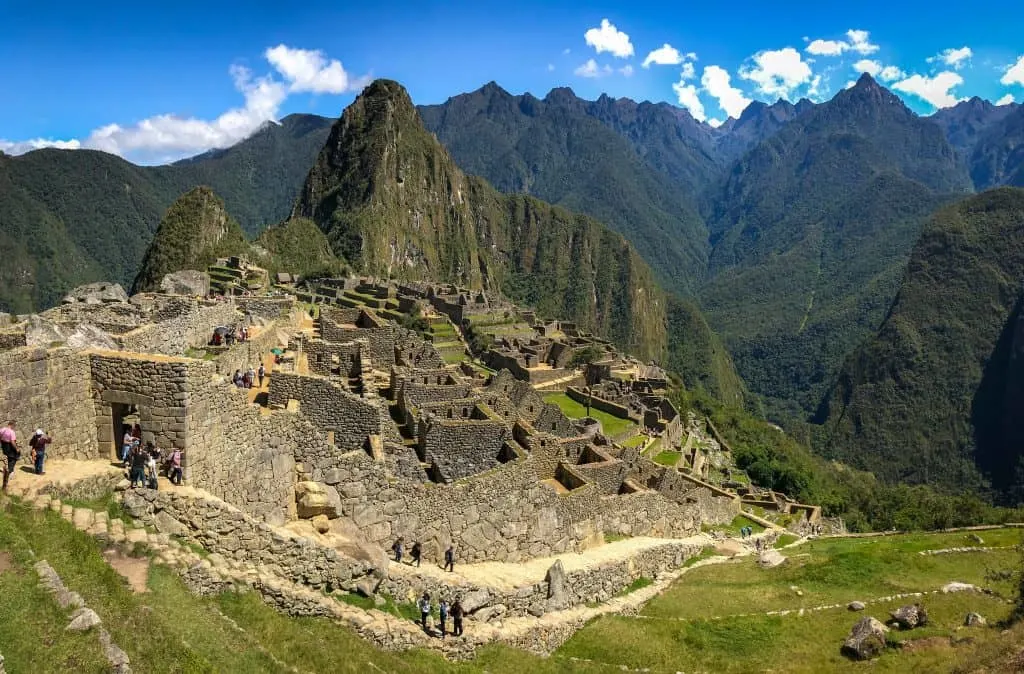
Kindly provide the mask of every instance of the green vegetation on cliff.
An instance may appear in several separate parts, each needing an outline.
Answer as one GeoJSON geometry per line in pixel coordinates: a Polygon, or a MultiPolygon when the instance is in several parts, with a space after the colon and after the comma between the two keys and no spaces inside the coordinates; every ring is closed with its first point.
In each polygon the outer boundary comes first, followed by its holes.
{"type": "Polygon", "coordinates": [[[132,286],[132,293],[157,290],[165,274],[182,270],[191,269],[203,271],[218,258],[244,253],[248,247],[238,223],[228,215],[222,200],[207,187],[197,187],[183,195],[174,202],[162,219],[155,236],[144,257],[140,271],[132,286]]]}
{"type": "Polygon", "coordinates": [[[710,279],[699,295],[712,327],[721,334],[749,388],[765,398],[772,416],[806,418],[822,398],[848,352],[876,329],[897,290],[902,270],[925,217],[951,193],[969,190],[969,178],[937,125],[915,115],[895,96],[864,75],[856,86],[801,114],[739,159],[721,186],[707,193],[705,212],[711,236],[710,279]]]}
{"type": "Polygon", "coordinates": [[[308,177],[293,214],[313,219],[327,235],[335,251],[362,272],[403,279],[435,279],[500,290],[518,301],[534,306],[543,314],[562,317],[612,339],[641,357],[663,360],[666,352],[665,295],[654,283],[652,273],[626,241],[597,222],[530,197],[501,195],[481,179],[464,175],[438,141],[424,129],[407,93],[398,83],[378,79],[363,92],[337,122],[308,177]]]}
{"type": "Polygon", "coordinates": [[[314,222],[305,218],[291,218],[281,223],[268,227],[256,239],[253,244],[254,258],[271,273],[287,272],[306,277],[333,276],[344,275],[347,266],[335,256],[327,238],[314,222]]]}
{"type": "Polygon", "coordinates": [[[1002,188],[967,198],[937,212],[926,226],[908,264],[903,284],[880,330],[847,360],[837,383],[818,414],[825,427],[823,450],[830,455],[871,471],[888,482],[905,481],[939,485],[952,491],[978,490],[987,479],[1004,495],[1012,493],[1016,503],[1024,487],[1023,453],[1014,424],[1019,424],[1020,386],[1011,373],[1019,373],[1013,356],[1021,348],[1018,324],[1024,276],[1024,189],[1002,188]]]}

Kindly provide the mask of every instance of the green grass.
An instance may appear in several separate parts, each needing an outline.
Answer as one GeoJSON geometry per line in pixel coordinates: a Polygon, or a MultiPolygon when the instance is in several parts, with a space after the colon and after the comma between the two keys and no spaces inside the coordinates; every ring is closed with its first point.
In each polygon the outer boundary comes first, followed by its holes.
{"type": "Polygon", "coordinates": [[[799,540],[799,537],[793,534],[784,533],[779,536],[776,540],[774,544],[774,548],[781,548],[791,544],[799,540]]]}
{"type": "Polygon", "coordinates": [[[645,576],[640,576],[633,581],[619,592],[615,596],[624,596],[632,593],[638,590],[649,586],[653,584],[654,580],[645,576]]]}
{"type": "Polygon", "coordinates": [[[737,537],[741,535],[741,528],[746,527],[750,527],[755,534],[765,531],[765,527],[742,515],[737,515],[728,525],[704,525],[702,528],[707,531],[721,531],[737,537]]]}
{"type": "Polygon", "coordinates": [[[665,466],[675,466],[683,455],[679,452],[673,451],[665,451],[657,454],[653,459],[654,462],[665,466]]]}
{"type": "MultiPolygon", "coordinates": [[[[616,437],[637,426],[633,421],[616,417],[591,407],[590,416],[598,420],[602,425],[605,435],[616,437]]],[[[573,420],[587,416],[586,406],[576,402],[563,393],[549,394],[544,397],[545,402],[552,403],[558,406],[566,416],[573,420]]]]}
{"type": "Polygon", "coordinates": [[[460,352],[453,352],[451,353],[443,353],[442,358],[446,364],[456,364],[462,362],[467,358],[465,354],[460,352]]]}
{"type": "Polygon", "coordinates": [[[643,435],[636,435],[620,443],[618,443],[625,447],[640,447],[646,444],[648,437],[643,435]]]}
{"type": "Polygon", "coordinates": [[[624,534],[604,532],[603,536],[605,543],[610,543],[629,539],[631,536],[624,534]]]}

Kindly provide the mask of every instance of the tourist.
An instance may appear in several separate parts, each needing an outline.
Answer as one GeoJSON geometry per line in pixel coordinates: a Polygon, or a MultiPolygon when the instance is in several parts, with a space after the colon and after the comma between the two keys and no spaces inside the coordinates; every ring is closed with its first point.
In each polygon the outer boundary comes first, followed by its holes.
{"type": "Polygon", "coordinates": [[[258,374],[259,388],[262,389],[264,384],[264,380],[266,373],[265,367],[263,363],[261,363],[258,369],[258,374]]]}
{"type": "Polygon", "coordinates": [[[449,610],[449,606],[446,600],[441,599],[439,603],[439,625],[442,639],[446,638],[446,621],[448,617],[449,610]]]}
{"type": "Polygon", "coordinates": [[[129,458],[133,442],[133,437],[129,426],[125,425],[125,432],[122,440],[121,461],[124,468],[128,467],[129,458]]]}
{"type": "Polygon", "coordinates": [[[132,428],[131,434],[134,441],[141,443],[142,439],[142,431],[141,427],[139,423],[135,423],[132,428]]]}
{"type": "Polygon", "coordinates": [[[15,421],[11,420],[0,431],[0,447],[6,459],[3,468],[3,473],[2,490],[6,492],[11,474],[20,455],[17,446],[15,427],[15,421]]]}
{"type": "Polygon", "coordinates": [[[413,545],[411,549],[411,558],[413,562],[418,568],[420,565],[422,553],[422,548],[420,542],[416,541],[413,545]]]}
{"type": "Polygon", "coordinates": [[[247,388],[251,388],[254,384],[256,380],[256,372],[251,365],[250,365],[246,373],[246,377],[248,381],[247,388]]]}
{"type": "Polygon", "coordinates": [[[251,388],[252,381],[249,374],[251,368],[242,374],[242,388],[246,389],[251,388]]]}
{"type": "Polygon", "coordinates": [[[161,453],[157,446],[152,441],[147,441],[145,451],[147,456],[146,471],[146,485],[156,485],[158,481],[159,460],[161,453]]]}
{"type": "Polygon", "coordinates": [[[426,591],[417,603],[421,616],[421,623],[424,631],[428,631],[428,626],[427,621],[432,609],[429,594],[426,591]]]}
{"type": "Polygon", "coordinates": [[[242,373],[240,369],[236,369],[236,371],[233,376],[232,380],[234,385],[239,388],[242,388],[244,384],[243,377],[242,373]]]}
{"type": "Polygon", "coordinates": [[[45,474],[44,469],[44,465],[47,447],[53,440],[41,429],[37,429],[30,442],[30,447],[33,449],[31,455],[34,466],[35,474],[40,475],[45,474]]]}
{"type": "Polygon", "coordinates": [[[183,453],[180,448],[176,448],[171,452],[170,459],[170,469],[168,473],[168,477],[171,483],[177,486],[180,486],[182,481],[182,459],[183,453]]]}
{"type": "Polygon", "coordinates": [[[399,537],[392,546],[392,550],[395,556],[395,560],[397,563],[401,563],[404,550],[403,538],[399,537]]]}
{"type": "Polygon", "coordinates": [[[145,472],[148,460],[148,455],[143,451],[140,443],[135,443],[132,447],[130,458],[130,471],[129,475],[131,488],[135,489],[137,484],[145,485],[145,472]]]}
{"type": "Polygon", "coordinates": [[[453,546],[450,544],[445,551],[444,556],[444,564],[443,569],[453,573],[454,568],[454,553],[453,546]]]}
{"type": "Polygon", "coordinates": [[[452,620],[452,632],[453,636],[461,636],[463,633],[463,620],[464,610],[461,604],[461,600],[457,598],[450,608],[450,613],[452,620]]]}

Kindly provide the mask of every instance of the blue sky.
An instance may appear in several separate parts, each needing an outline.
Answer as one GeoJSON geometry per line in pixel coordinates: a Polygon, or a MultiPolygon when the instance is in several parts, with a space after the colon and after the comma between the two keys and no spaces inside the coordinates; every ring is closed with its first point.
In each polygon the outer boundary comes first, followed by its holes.
{"type": "Polygon", "coordinates": [[[0,23],[5,29],[0,52],[0,149],[14,154],[44,145],[99,148],[144,164],[165,161],[239,141],[264,122],[297,111],[337,116],[370,77],[390,77],[404,83],[417,103],[435,103],[493,80],[514,93],[529,91],[540,96],[555,86],[570,86],[581,96],[592,99],[603,93],[684,105],[696,117],[713,125],[740,113],[749,100],[827,99],[867,69],[922,115],[975,94],[991,100],[1024,102],[1024,11],[1018,2],[993,0],[978,12],[966,12],[962,3],[863,1],[854,5],[816,2],[663,3],[450,2],[334,3],[109,2],[96,5],[58,1],[49,3],[0,3],[0,23]]]}

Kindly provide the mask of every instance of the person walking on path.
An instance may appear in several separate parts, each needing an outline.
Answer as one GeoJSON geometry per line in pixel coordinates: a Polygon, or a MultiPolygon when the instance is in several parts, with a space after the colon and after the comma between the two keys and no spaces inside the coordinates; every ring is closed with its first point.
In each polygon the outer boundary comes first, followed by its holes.
{"type": "Polygon", "coordinates": [[[35,474],[40,475],[45,474],[44,469],[47,447],[52,442],[52,438],[44,433],[43,429],[37,429],[30,442],[30,446],[33,450],[31,455],[34,466],[35,474]]]}
{"type": "Polygon", "coordinates": [[[259,385],[259,388],[262,389],[264,384],[264,380],[266,375],[266,370],[264,364],[260,363],[257,373],[259,385]]]}
{"type": "Polygon", "coordinates": [[[10,477],[13,472],[20,453],[17,448],[17,443],[15,427],[15,421],[11,420],[0,431],[0,447],[6,460],[4,463],[3,470],[2,491],[7,490],[10,477]]]}
{"type": "Polygon", "coordinates": [[[429,594],[425,591],[423,595],[417,603],[421,616],[421,623],[424,631],[428,631],[427,621],[432,609],[429,594]]]}
{"type": "Polygon", "coordinates": [[[403,538],[398,538],[392,546],[392,550],[395,556],[395,560],[397,563],[401,563],[404,549],[403,542],[403,538]]]}
{"type": "Polygon", "coordinates": [[[457,598],[450,608],[450,614],[452,619],[453,627],[452,632],[453,636],[461,636],[463,633],[463,620],[464,610],[461,604],[461,600],[457,598]]]}
{"type": "Polygon", "coordinates": [[[182,450],[179,448],[175,448],[170,455],[170,468],[168,472],[168,477],[171,483],[177,486],[180,486],[182,481],[182,450]]]}
{"type": "Polygon", "coordinates": [[[441,599],[439,603],[439,626],[442,640],[446,637],[446,623],[449,612],[449,606],[446,600],[441,599]]]}
{"type": "Polygon", "coordinates": [[[422,553],[422,548],[420,542],[416,541],[413,545],[411,549],[411,558],[413,563],[418,567],[420,566],[422,553]]]}
{"type": "Polygon", "coordinates": [[[246,373],[248,384],[247,388],[251,388],[255,385],[256,381],[257,374],[251,365],[250,365],[246,373]]]}
{"type": "Polygon", "coordinates": [[[445,551],[444,556],[444,569],[452,573],[454,569],[454,553],[453,546],[449,545],[445,551]]]}

